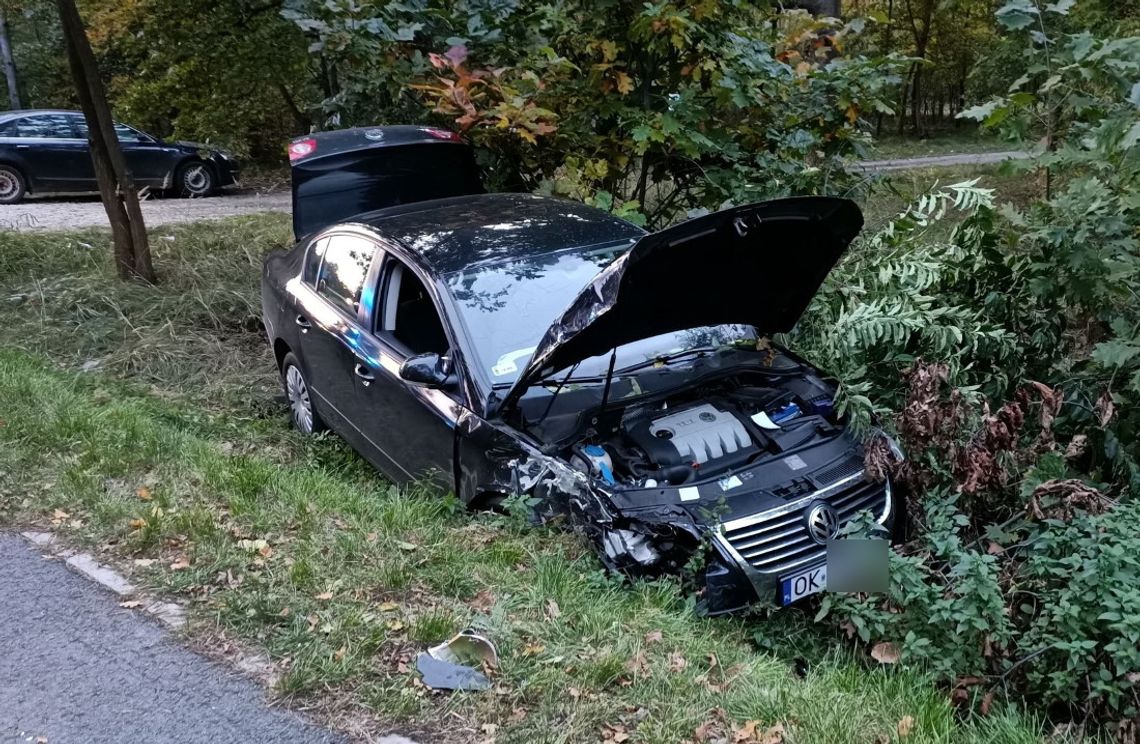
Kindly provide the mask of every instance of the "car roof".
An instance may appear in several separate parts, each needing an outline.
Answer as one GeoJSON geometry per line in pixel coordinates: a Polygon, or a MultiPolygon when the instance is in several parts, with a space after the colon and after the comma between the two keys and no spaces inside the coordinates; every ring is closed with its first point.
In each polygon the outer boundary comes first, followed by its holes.
{"type": "Polygon", "coordinates": [[[82,115],[82,112],[73,110],[53,109],[17,109],[0,112],[0,121],[32,115],[57,114],[73,114],[82,115]]]}
{"type": "Polygon", "coordinates": [[[476,265],[541,255],[576,247],[593,246],[635,239],[645,234],[644,230],[607,212],[572,201],[530,194],[491,193],[441,199],[388,208],[355,216],[349,222],[364,224],[403,245],[420,256],[427,268],[437,275],[444,275],[476,265]]]}

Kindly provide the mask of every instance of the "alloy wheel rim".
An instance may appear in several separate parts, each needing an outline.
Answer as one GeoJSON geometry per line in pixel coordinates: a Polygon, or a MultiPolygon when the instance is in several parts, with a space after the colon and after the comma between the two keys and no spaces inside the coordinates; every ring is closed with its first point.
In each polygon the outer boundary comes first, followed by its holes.
{"type": "Polygon", "coordinates": [[[204,166],[200,165],[196,165],[187,169],[184,176],[184,184],[187,189],[196,193],[204,193],[207,189],[209,185],[209,176],[204,166]]]}
{"type": "Polygon", "coordinates": [[[16,180],[9,172],[4,171],[0,171],[0,198],[6,198],[11,196],[17,191],[18,187],[16,180]]]}
{"type": "Polygon", "coordinates": [[[313,417],[310,396],[303,377],[299,369],[291,365],[286,371],[286,390],[290,405],[291,414],[296,425],[303,433],[312,433],[313,417]]]}

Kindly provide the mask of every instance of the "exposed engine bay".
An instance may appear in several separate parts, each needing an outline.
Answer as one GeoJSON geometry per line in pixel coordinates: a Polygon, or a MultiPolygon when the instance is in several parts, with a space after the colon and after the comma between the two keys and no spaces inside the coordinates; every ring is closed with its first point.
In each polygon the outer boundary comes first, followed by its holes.
{"type": "Polygon", "coordinates": [[[574,447],[569,462],[614,486],[652,487],[660,485],[678,486],[710,478],[829,438],[841,432],[834,420],[831,387],[813,375],[785,375],[769,377],[749,374],[701,386],[673,397],[626,407],[609,430],[596,430],[574,447]]]}

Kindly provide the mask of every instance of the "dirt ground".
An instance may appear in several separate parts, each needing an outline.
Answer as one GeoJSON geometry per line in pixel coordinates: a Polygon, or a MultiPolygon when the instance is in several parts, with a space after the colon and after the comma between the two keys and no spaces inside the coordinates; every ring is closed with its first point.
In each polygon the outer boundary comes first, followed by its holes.
{"type": "MultiPolygon", "coordinates": [[[[290,193],[286,190],[266,194],[246,192],[225,193],[212,197],[196,199],[166,198],[143,199],[142,208],[146,225],[151,226],[271,211],[288,213],[291,209],[290,193]]],[[[17,205],[0,205],[0,230],[28,231],[33,230],[63,230],[87,227],[104,227],[108,224],[106,214],[97,195],[53,195],[49,197],[30,198],[17,205]]]]}

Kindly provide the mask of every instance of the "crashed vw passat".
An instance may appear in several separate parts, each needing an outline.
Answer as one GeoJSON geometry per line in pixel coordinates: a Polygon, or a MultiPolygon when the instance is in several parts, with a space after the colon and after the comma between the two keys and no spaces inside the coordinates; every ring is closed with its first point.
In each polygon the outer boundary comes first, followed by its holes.
{"type": "Polygon", "coordinates": [[[791,330],[825,277],[861,228],[862,215],[850,200],[817,197],[785,199],[720,211],[653,233],[583,204],[524,194],[484,194],[470,148],[447,131],[413,127],[382,127],[312,135],[292,143],[295,247],[268,257],[262,282],[264,321],[287,392],[293,423],[305,433],[331,428],[396,482],[433,476],[468,505],[487,505],[520,496],[539,499],[540,511],[566,514],[590,536],[606,566],[634,575],[659,575],[699,564],[700,606],[709,614],[737,611],[758,600],[789,603],[824,586],[825,546],[854,515],[866,512],[888,527],[893,517],[891,484],[864,478],[863,447],[833,410],[834,383],[804,360],[766,339],[791,330]]]}

